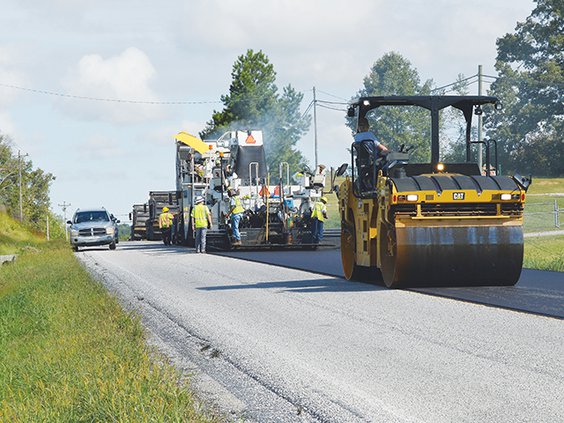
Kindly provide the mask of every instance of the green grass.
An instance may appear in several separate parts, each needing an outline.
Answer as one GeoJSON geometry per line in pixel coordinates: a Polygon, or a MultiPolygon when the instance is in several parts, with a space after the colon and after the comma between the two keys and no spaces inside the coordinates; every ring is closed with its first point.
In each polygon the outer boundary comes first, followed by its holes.
{"type": "Polygon", "coordinates": [[[44,241],[41,236],[30,232],[24,225],[8,216],[5,212],[0,212],[0,255],[11,254],[17,254],[30,245],[41,245],[44,241]]]}
{"type": "Polygon", "coordinates": [[[332,193],[328,193],[323,195],[328,199],[327,207],[328,219],[323,226],[327,229],[340,228],[341,222],[338,200],[336,195],[333,191],[332,193]]]}
{"type": "Polygon", "coordinates": [[[154,351],[148,348],[143,330],[136,316],[124,312],[114,298],[109,295],[103,286],[93,281],[77,261],[64,241],[31,243],[34,248],[21,248],[25,238],[34,240],[33,236],[22,233],[14,237],[20,253],[15,263],[0,267],[0,422],[42,422],[119,421],[151,422],[155,421],[194,422],[211,421],[215,418],[204,415],[186,387],[179,373],[154,351]]]}
{"type": "Polygon", "coordinates": [[[552,236],[548,237],[529,237],[525,239],[525,248],[524,267],[536,269],[564,272],[564,236],[552,236]]]}
{"type": "Polygon", "coordinates": [[[559,212],[559,219],[561,224],[561,228],[555,227],[555,220],[554,207],[555,201],[559,210],[564,210],[564,197],[552,197],[544,195],[538,196],[528,196],[525,203],[524,216],[524,232],[531,232],[554,231],[556,230],[564,229],[564,211],[559,212]]]}
{"type": "Polygon", "coordinates": [[[534,178],[533,176],[533,181],[528,191],[528,194],[532,194],[534,195],[539,194],[560,193],[564,193],[564,178],[534,178]]]}
{"type": "Polygon", "coordinates": [[[525,206],[524,232],[556,231],[564,227],[564,212],[560,212],[560,220],[562,224],[561,228],[555,227],[554,209],[556,201],[558,209],[564,209],[564,196],[556,196],[551,194],[564,193],[564,178],[533,178],[533,183],[528,191],[525,206]]]}

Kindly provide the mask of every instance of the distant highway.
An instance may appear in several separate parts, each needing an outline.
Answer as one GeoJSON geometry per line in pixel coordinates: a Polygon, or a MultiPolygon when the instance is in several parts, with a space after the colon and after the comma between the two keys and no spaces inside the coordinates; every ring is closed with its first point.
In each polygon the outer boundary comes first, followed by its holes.
{"type": "MultiPolygon", "coordinates": [[[[75,254],[84,264],[126,307],[139,313],[153,343],[190,377],[192,386],[200,397],[220,408],[233,421],[304,422],[519,422],[524,421],[545,422],[564,421],[564,362],[563,320],[404,290],[391,290],[370,284],[347,281],[327,273],[340,271],[337,251],[293,252],[261,255],[280,258],[281,254],[295,266],[301,264],[318,269],[320,265],[325,274],[293,269],[213,254],[196,254],[190,249],[147,242],[119,243],[117,250],[91,249],[75,254]]],[[[247,252],[247,258],[260,258],[261,254],[247,252]]],[[[536,288],[527,288],[527,296],[536,288]]]]}

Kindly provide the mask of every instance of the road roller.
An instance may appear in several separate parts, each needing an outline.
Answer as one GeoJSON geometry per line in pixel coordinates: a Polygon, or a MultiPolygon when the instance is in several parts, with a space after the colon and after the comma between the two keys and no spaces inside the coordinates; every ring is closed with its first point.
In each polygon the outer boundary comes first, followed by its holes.
{"type": "MultiPolygon", "coordinates": [[[[356,124],[356,135],[351,147],[351,160],[348,175],[337,189],[341,219],[341,252],[344,275],[348,279],[366,280],[384,284],[390,288],[484,286],[511,286],[516,284],[520,276],[523,259],[523,212],[526,192],[531,182],[531,177],[498,175],[497,149],[493,140],[471,141],[472,117],[501,107],[497,98],[486,96],[387,96],[383,97],[362,97],[350,104],[348,115],[356,124]],[[396,151],[381,152],[373,135],[363,139],[368,121],[367,114],[376,119],[383,106],[400,107],[419,107],[430,111],[430,163],[411,163],[409,147],[403,146],[396,151]],[[465,118],[466,161],[458,163],[446,163],[440,160],[439,123],[440,112],[448,107],[458,109],[465,118]],[[471,160],[473,149],[480,143],[485,149],[485,165],[481,168],[479,164],[471,160]],[[495,147],[495,163],[491,163],[491,147],[495,147]]],[[[339,176],[347,172],[348,164],[343,164],[338,171],[339,176]]]]}

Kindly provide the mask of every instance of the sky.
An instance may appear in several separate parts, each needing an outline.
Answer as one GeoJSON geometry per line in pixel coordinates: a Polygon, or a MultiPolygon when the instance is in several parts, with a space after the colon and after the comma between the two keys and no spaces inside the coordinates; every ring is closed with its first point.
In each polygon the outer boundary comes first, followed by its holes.
{"type": "MultiPolygon", "coordinates": [[[[138,0],[95,0],[2,0],[0,19],[0,133],[11,136],[14,148],[29,156],[34,165],[57,176],[51,187],[52,210],[62,215],[61,203],[70,203],[67,218],[77,207],[103,206],[125,222],[133,204],[145,203],[151,190],[175,190],[175,134],[181,130],[196,134],[203,129],[214,110],[221,110],[220,96],[228,93],[233,62],[248,49],[263,50],[275,68],[279,90],[289,84],[304,94],[302,110],[307,109],[315,86],[319,100],[346,101],[356,94],[374,62],[390,51],[398,52],[416,68],[422,81],[432,79],[436,87],[454,82],[459,74],[475,75],[480,64],[487,75],[495,75],[496,39],[515,30],[516,23],[525,20],[535,6],[532,0],[399,0],[322,0],[169,0],[165,2],[138,0]],[[80,97],[126,101],[88,100],[80,97]]],[[[318,162],[335,167],[348,160],[347,148],[352,140],[342,112],[317,108],[318,162]]],[[[311,164],[314,159],[314,127],[297,144],[311,164]]],[[[469,86],[470,93],[477,93],[477,85],[469,86]]]]}

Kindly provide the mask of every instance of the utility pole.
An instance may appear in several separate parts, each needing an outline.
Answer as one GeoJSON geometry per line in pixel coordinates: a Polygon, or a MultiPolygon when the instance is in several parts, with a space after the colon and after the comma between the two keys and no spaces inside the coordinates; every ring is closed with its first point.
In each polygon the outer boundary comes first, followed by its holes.
{"type": "Polygon", "coordinates": [[[28,154],[22,155],[21,154],[20,150],[18,150],[19,175],[19,201],[20,221],[23,221],[23,211],[22,190],[22,160],[23,158],[28,156],[28,154]]]}
{"type": "MultiPolygon", "coordinates": [[[[483,167],[482,158],[482,146],[481,141],[483,140],[482,127],[482,117],[481,113],[478,117],[478,142],[479,140],[478,147],[478,162],[481,173],[482,171],[482,165],[483,167]]],[[[478,65],[478,95],[481,96],[482,94],[482,75],[483,77],[482,69],[482,65],[478,65]]]]}
{"type": "Polygon", "coordinates": [[[316,90],[314,85],[313,90],[313,98],[314,130],[314,158],[315,168],[317,168],[318,162],[318,146],[317,129],[316,108],[316,102],[317,104],[316,95],[316,90]]]}
{"type": "Polygon", "coordinates": [[[50,229],[49,220],[49,216],[47,213],[46,222],[46,240],[49,241],[50,241],[50,229]]]}
{"type": "Polygon", "coordinates": [[[63,224],[64,224],[65,235],[65,239],[68,240],[67,223],[66,212],[67,208],[71,206],[71,204],[64,201],[63,202],[62,204],[58,204],[58,206],[62,208],[64,215],[64,220],[63,224]]]}

